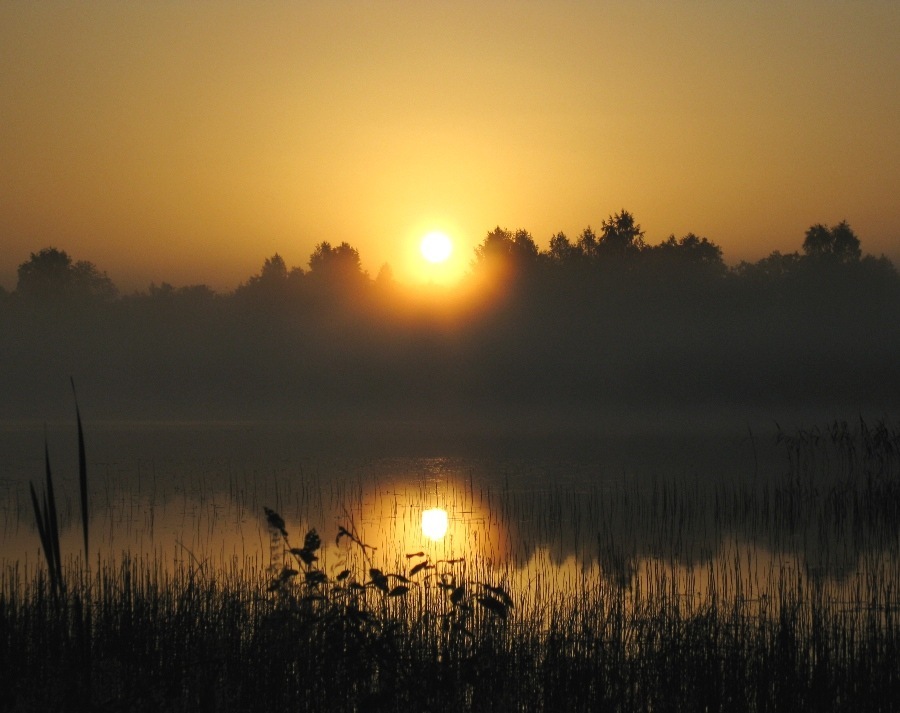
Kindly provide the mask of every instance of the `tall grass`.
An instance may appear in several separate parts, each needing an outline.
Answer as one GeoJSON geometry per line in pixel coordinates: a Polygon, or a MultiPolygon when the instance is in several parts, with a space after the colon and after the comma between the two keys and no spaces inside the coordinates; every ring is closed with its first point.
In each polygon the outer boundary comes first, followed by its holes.
{"type": "Polygon", "coordinates": [[[7,572],[0,601],[3,636],[0,661],[8,681],[4,691],[17,710],[107,709],[112,710],[537,710],[662,710],[765,711],[893,710],[900,690],[900,637],[893,608],[821,609],[814,596],[788,578],[779,585],[777,600],[760,612],[741,601],[708,600],[692,609],[666,590],[636,594],[628,608],[615,588],[604,588],[549,603],[553,615],[548,624],[536,613],[511,610],[508,620],[477,610],[463,628],[442,625],[442,615],[454,605],[425,588],[413,595],[389,598],[369,586],[353,600],[290,598],[269,590],[269,580],[246,571],[220,572],[215,577],[184,567],[173,574],[152,562],[126,561],[68,589],[67,597],[53,597],[41,575],[22,594],[7,572]],[[95,652],[90,662],[81,655],[88,646],[95,652]],[[95,613],[90,627],[85,612],[95,613]],[[90,700],[86,681],[96,693],[90,700]]]}
{"type": "Polygon", "coordinates": [[[523,523],[517,537],[576,519],[593,541],[584,555],[596,565],[574,588],[539,589],[540,570],[501,584],[492,568],[473,560],[440,561],[420,552],[403,552],[399,564],[366,546],[350,520],[334,534],[358,556],[337,572],[322,565],[322,539],[314,530],[291,532],[279,513],[268,509],[261,520],[271,533],[277,567],[269,572],[255,560],[215,569],[203,558],[170,563],[148,558],[101,563],[96,571],[63,567],[64,588],[55,588],[52,574],[39,570],[25,582],[18,567],[0,574],[0,669],[6,677],[4,706],[11,710],[95,710],[562,711],[893,711],[900,699],[900,595],[898,526],[900,433],[890,428],[840,426],[780,435],[786,469],[739,484],[657,481],[623,482],[587,496],[559,493],[544,503],[533,494],[508,492],[492,502],[509,523],[523,523]],[[772,558],[762,578],[746,560],[795,547],[797,538],[837,548],[837,539],[849,539],[861,567],[824,575],[808,563],[772,558]],[[725,543],[736,531],[744,534],[749,545],[730,548],[725,543]]]}
{"type": "MultiPolygon", "coordinates": [[[[49,444],[45,433],[44,451],[45,459],[45,491],[40,499],[32,483],[28,484],[36,523],[42,547],[48,567],[49,577],[52,591],[57,595],[63,590],[65,583],[63,578],[58,515],[49,452],[49,444]]],[[[85,566],[89,564],[88,532],[89,522],[87,472],[85,446],[82,422],[75,389],[74,379],[70,379],[75,405],[77,426],[79,487],[85,566]]]]}

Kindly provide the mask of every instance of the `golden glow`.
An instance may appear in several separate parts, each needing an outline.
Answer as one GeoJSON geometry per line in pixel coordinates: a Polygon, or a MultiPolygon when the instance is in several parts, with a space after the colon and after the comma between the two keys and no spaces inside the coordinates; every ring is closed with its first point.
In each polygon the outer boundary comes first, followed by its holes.
{"type": "Polygon", "coordinates": [[[438,231],[432,231],[424,236],[420,244],[420,251],[423,257],[430,263],[443,263],[449,258],[453,251],[453,245],[451,240],[445,233],[438,231]]]}
{"type": "Polygon", "coordinates": [[[422,516],[422,531],[428,538],[435,541],[440,540],[445,536],[448,528],[448,515],[445,509],[437,508],[432,508],[423,511],[422,516]]]}
{"type": "Polygon", "coordinates": [[[444,212],[436,212],[418,217],[407,217],[408,222],[398,234],[402,237],[395,249],[402,253],[402,259],[390,262],[398,281],[413,285],[450,286],[457,285],[469,269],[475,246],[481,241],[483,229],[480,224],[457,220],[444,212]]]}
{"type": "Polygon", "coordinates": [[[849,220],[868,253],[898,259],[900,143],[894,122],[900,59],[896,46],[900,3],[703,3],[673,4],[573,2],[562,12],[553,3],[404,3],[402,13],[386,3],[267,3],[263,12],[254,3],[65,3],[0,2],[0,63],[4,101],[0,110],[0,235],[0,286],[15,288],[18,266],[33,252],[52,244],[105,270],[124,293],[163,281],[229,290],[246,280],[277,250],[291,267],[304,267],[317,242],[351,242],[372,277],[387,262],[399,283],[452,285],[466,274],[475,247],[495,225],[529,230],[542,250],[559,230],[572,239],[622,207],[634,213],[651,244],[692,231],[719,243],[729,264],[798,249],[808,225],[849,220]],[[441,264],[423,260],[418,244],[429,230],[443,230],[454,239],[454,252],[441,264]],[[595,41],[598,27],[631,28],[605,35],[602,54],[574,51],[595,41]],[[669,50],[672,37],[710,37],[710,42],[687,42],[676,56],[669,50]]]}

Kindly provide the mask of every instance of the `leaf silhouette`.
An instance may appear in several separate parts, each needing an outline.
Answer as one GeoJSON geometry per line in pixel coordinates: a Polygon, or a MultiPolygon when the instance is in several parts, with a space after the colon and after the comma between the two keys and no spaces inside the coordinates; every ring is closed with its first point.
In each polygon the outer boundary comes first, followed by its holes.
{"type": "Polygon", "coordinates": [[[425,552],[420,551],[419,552],[406,554],[405,557],[408,559],[415,557],[420,557],[425,556],[425,552]]]}
{"type": "Polygon", "coordinates": [[[313,562],[318,560],[318,557],[310,550],[306,548],[291,548],[290,552],[301,559],[307,566],[313,562]]]}
{"type": "Polygon", "coordinates": [[[336,581],[344,581],[351,573],[352,572],[348,569],[344,569],[335,577],[336,581]]]}
{"type": "Polygon", "coordinates": [[[387,578],[380,569],[372,568],[369,571],[371,579],[373,585],[379,589],[387,593],[389,589],[387,578]]]}
{"type": "Polygon", "coordinates": [[[266,515],[268,525],[281,533],[283,537],[287,537],[285,522],[279,514],[267,507],[264,507],[264,511],[266,515]]]}
{"type": "Polygon", "coordinates": [[[478,603],[494,614],[505,620],[507,618],[508,608],[504,602],[490,596],[479,596],[477,599],[478,603]]]}
{"type": "Polygon", "coordinates": [[[319,549],[321,545],[321,540],[315,528],[314,528],[307,532],[305,536],[303,549],[313,552],[319,549]]]}
{"type": "Polygon", "coordinates": [[[275,579],[273,579],[268,588],[268,591],[275,591],[285,586],[291,579],[299,574],[297,570],[285,567],[275,579]]]}
{"type": "Polygon", "coordinates": [[[411,577],[424,569],[432,569],[435,567],[429,564],[428,560],[421,562],[412,567],[409,573],[411,577]]]}
{"type": "Polygon", "coordinates": [[[511,596],[502,587],[483,584],[481,586],[493,595],[509,608],[514,608],[513,602],[511,596]]]}
{"type": "Polygon", "coordinates": [[[335,545],[339,545],[342,537],[346,536],[353,540],[354,538],[350,534],[343,526],[339,526],[337,535],[335,541],[335,545]]]}
{"type": "Polygon", "coordinates": [[[465,585],[460,585],[452,590],[450,596],[450,600],[452,604],[456,605],[462,600],[465,595],[465,585]]]}
{"type": "Polygon", "coordinates": [[[436,564],[440,564],[442,563],[446,564],[453,565],[465,562],[464,556],[459,558],[451,559],[444,559],[438,560],[436,564]]]}
{"type": "Polygon", "coordinates": [[[388,592],[388,597],[394,597],[404,595],[409,591],[409,587],[402,585],[397,585],[388,592]]]}

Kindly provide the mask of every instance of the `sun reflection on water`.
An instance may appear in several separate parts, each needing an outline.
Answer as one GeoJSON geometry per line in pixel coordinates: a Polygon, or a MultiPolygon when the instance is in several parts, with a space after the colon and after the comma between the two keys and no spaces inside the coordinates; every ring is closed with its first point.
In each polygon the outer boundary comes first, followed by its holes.
{"type": "Polygon", "coordinates": [[[422,530],[424,535],[430,539],[435,541],[443,539],[448,529],[448,515],[445,509],[439,508],[430,508],[423,511],[422,516],[422,530]]]}
{"type": "MultiPolygon", "coordinates": [[[[683,526],[650,517],[653,508],[640,499],[629,500],[637,485],[623,495],[597,487],[583,492],[492,489],[446,468],[441,473],[387,475],[342,481],[283,478],[276,488],[210,490],[185,482],[170,490],[138,493],[98,485],[96,492],[106,494],[105,508],[98,501],[92,511],[92,561],[115,561],[128,553],[169,567],[185,561],[213,572],[241,571],[263,575],[276,563],[262,506],[274,506],[284,518],[292,547],[301,545],[306,532],[315,527],[323,539],[320,566],[331,578],[346,567],[364,577],[370,566],[406,575],[417,562],[461,561],[454,571],[474,582],[503,583],[522,605],[553,612],[549,603],[560,597],[579,598],[600,590],[622,591],[626,607],[630,598],[669,596],[688,608],[714,601],[742,601],[746,607],[766,607],[783,584],[803,581],[837,602],[856,602],[853,587],[875,575],[881,589],[893,591],[900,578],[895,534],[869,553],[847,552],[834,572],[840,549],[833,545],[817,556],[815,548],[798,549],[788,542],[730,530],[700,510],[689,513],[695,520],[683,526]],[[369,549],[363,550],[348,538],[334,541],[339,527],[349,528],[369,549]]],[[[19,561],[26,570],[42,567],[37,533],[22,505],[17,517],[0,522],[0,566],[19,561]]],[[[80,540],[71,502],[62,501],[62,552],[79,554],[80,540]]],[[[430,575],[423,569],[414,581],[430,575]]],[[[23,495],[10,501],[27,503],[23,495]]]]}

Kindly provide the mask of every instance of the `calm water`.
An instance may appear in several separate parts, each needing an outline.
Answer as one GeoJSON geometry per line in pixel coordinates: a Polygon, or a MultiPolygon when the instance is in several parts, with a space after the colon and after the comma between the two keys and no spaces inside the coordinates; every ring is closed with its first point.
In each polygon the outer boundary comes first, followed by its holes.
{"type": "MultiPolygon", "coordinates": [[[[434,559],[465,557],[469,575],[507,583],[523,598],[536,601],[608,585],[630,588],[674,587],[688,599],[706,600],[711,594],[760,600],[781,583],[802,581],[826,590],[832,602],[845,604],[859,597],[860,585],[900,592],[900,536],[891,524],[856,512],[843,520],[824,487],[803,512],[785,509],[789,470],[784,451],[775,445],[772,432],[739,431],[618,434],[602,437],[569,434],[521,439],[512,437],[474,438],[453,434],[346,433],[338,429],[304,426],[143,424],[86,426],[91,507],[91,560],[113,561],[127,554],[168,563],[262,573],[280,565],[281,547],[271,539],[262,508],[268,506],[283,515],[293,544],[299,547],[308,528],[316,528],[326,543],[322,564],[327,572],[364,564],[357,548],[333,544],[339,526],[348,527],[375,549],[369,563],[398,572],[409,566],[406,554],[422,552],[434,559]],[[442,540],[431,540],[421,530],[422,511],[436,507],[446,510],[450,526],[442,540]]],[[[43,488],[43,426],[7,425],[0,429],[0,565],[29,572],[43,564],[28,491],[29,480],[43,488]]],[[[63,533],[62,550],[74,566],[82,554],[77,494],[75,426],[63,424],[47,430],[63,533]]]]}

